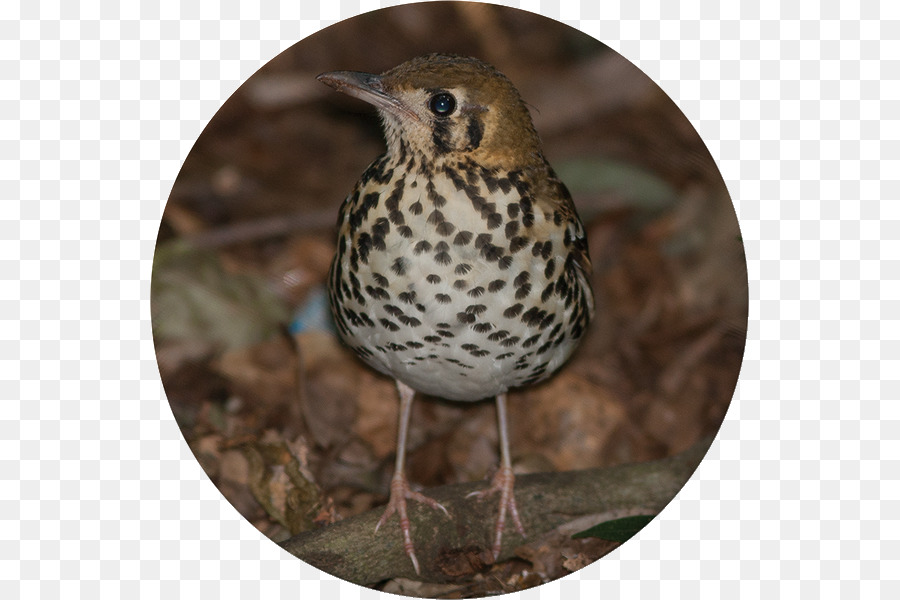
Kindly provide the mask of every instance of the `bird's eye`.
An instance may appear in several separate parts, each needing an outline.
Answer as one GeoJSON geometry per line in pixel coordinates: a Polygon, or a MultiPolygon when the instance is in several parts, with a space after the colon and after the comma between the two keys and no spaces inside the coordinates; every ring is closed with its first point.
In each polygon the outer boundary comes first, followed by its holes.
{"type": "Polygon", "coordinates": [[[456,107],[456,101],[452,94],[444,93],[435,94],[429,101],[429,107],[432,112],[439,116],[447,116],[453,113],[456,107]]]}

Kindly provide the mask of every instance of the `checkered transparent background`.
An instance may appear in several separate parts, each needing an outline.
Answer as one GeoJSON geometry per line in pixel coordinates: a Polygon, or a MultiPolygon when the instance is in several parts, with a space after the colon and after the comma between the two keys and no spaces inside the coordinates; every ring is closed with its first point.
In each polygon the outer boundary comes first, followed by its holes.
{"type": "MultiPolygon", "coordinates": [[[[749,337],[740,385],[718,440],[693,479],[657,520],[613,555],[561,581],[519,595],[523,598],[787,597],[900,598],[900,461],[900,335],[900,208],[900,4],[887,2],[769,3],[530,1],[508,3],[576,26],[620,51],[661,85],[688,116],[716,156],[737,208],[748,256],[752,299],[749,337]]],[[[375,598],[381,594],[335,580],[284,553],[237,514],[203,474],[175,426],[159,381],[149,321],[149,279],[159,217],[180,165],[203,126],[238,85],[278,52],[329,23],[394,2],[355,1],[275,4],[38,2],[0,3],[0,307],[0,597],[375,598]]]]}

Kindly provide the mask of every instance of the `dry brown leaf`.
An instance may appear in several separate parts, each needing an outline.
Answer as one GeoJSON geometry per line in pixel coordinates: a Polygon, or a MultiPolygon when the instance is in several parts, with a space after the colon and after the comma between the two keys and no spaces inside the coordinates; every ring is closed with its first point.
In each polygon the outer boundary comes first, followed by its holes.
{"type": "Polygon", "coordinates": [[[544,385],[523,391],[521,401],[525,406],[517,414],[515,446],[517,452],[529,451],[539,453],[549,458],[559,471],[608,465],[609,447],[614,435],[627,421],[627,414],[616,397],[604,388],[594,384],[570,370],[564,370],[544,385]]]}

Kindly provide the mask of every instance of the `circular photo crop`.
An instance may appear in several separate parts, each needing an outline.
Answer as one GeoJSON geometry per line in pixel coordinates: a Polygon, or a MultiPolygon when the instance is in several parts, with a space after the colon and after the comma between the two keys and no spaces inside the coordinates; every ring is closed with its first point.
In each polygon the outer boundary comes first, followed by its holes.
{"type": "Polygon", "coordinates": [[[201,465],[225,498],[265,536],[302,561],[357,585],[417,597],[481,597],[531,588],[579,570],[628,541],[666,506],[693,474],[724,419],[738,379],[746,337],[749,281],[736,213],[714,159],[686,117],[655,83],[615,51],[571,27],[529,12],[474,2],[427,2],[379,10],[340,22],[288,48],[247,80],[212,118],[183,163],[160,225],[152,276],[153,331],[162,380],[176,421],[201,465]]]}

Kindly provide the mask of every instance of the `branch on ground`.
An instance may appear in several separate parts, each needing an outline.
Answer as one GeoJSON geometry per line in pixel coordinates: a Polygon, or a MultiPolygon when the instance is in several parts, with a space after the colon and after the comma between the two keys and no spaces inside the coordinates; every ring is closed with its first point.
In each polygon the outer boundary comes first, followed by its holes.
{"type": "MultiPolygon", "coordinates": [[[[319,529],[301,533],[281,543],[284,549],[308,563],[339,578],[363,585],[400,577],[436,582],[459,581],[486,567],[491,561],[490,549],[497,508],[497,496],[480,500],[465,498],[468,493],[485,488],[487,482],[446,485],[428,490],[428,494],[446,507],[452,517],[414,502],[409,506],[413,540],[422,573],[417,575],[403,550],[401,537],[395,516],[375,535],[375,526],[384,509],[378,508],[319,529]]],[[[577,471],[523,475],[516,478],[515,493],[519,512],[529,540],[589,515],[638,510],[655,515],[676,495],[696,469],[712,442],[709,436],[681,454],[656,461],[577,471]]],[[[510,524],[506,529],[500,560],[511,558],[523,541],[510,524]]]]}

